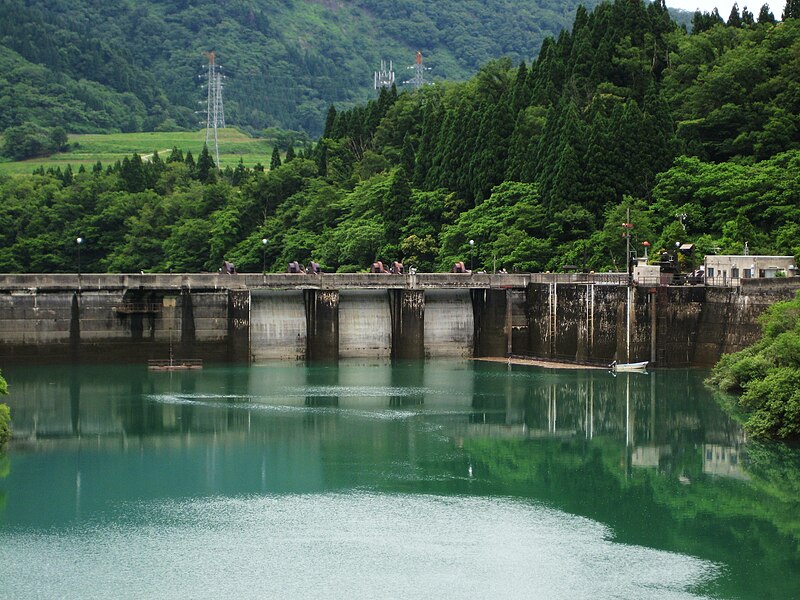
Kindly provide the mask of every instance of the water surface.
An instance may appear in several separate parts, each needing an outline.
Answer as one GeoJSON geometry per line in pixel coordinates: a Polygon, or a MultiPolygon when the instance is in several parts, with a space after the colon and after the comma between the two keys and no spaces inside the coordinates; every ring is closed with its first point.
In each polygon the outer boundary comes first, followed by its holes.
{"type": "Polygon", "coordinates": [[[397,364],[351,361],[330,368],[283,363],[248,366],[208,365],[201,372],[152,373],[140,366],[10,367],[3,371],[10,384],[15,437],[0,470],[0,558],[4,576],[0,595],[16,598],[221,598],[305,597],[646,598],[799,598],[800,469],[795,448],[750,443],[702,385],[705,372],[684,370],[614,376],[602,371],[561,371],[464,361],[397,364]]]}

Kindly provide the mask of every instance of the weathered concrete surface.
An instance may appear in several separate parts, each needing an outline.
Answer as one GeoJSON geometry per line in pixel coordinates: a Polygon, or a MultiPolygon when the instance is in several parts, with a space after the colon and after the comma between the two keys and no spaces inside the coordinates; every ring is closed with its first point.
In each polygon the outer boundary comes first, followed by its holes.
{"type": "Polygon", "coordinates": [[[425,295],[424,290],[402,290],[390,290],[390,307],[392,323],[392,350],[391,355],[393,359],[424,359],[424,329],[425,295]]]}
{"type": "Polygon", "coordinates": [[[250,353],[254,361],[275,359],[292,360],[302,360],[306,358],[307,333],[306,312],[303,292],[298,290],[255,290],[251,294],[250,337],[250,353]]]}
{"type": "Polygon", "coordinates": [[[306,290],[304,294],[307,336],[306,351],[306,357],[311,361],[323,361],[334,362],[339,359],[339,345],[340,341],[339,324],[339,314],[340,296],[338,291],[332,290],[306,290]]]}
{"type": "Polygon", "coordinates": [[[354,290],[350,289],[339,293],[339,356],[343,358],[390,358],[392,349],[392,326],[388,291],[378,289],[354,290]]]}
{"type": "Polygon", "coordinates": [[[775,302],[792,298],[800,286],[800,279],[745,280],[739,289],[696,286],[636,288],[564,277],[421,274],[412,276],[372,275],[165,275],[106,275],[0,276],[0,361],[143,361],[149,358],[177,357],[240,361],[274,358],[336,360],[340,357],[398,358],[526,355],[545,359],[592,364],[649,359],[658,366],[712,366],[723,353],[738,350],[759,339],[758,316],[775,302]],[[342,285],[342,291],[327,286],[342,285]]]}
{"type": "Polygon", "coordinates": [[[514,353],[550,359],[593,364],[609,363],[614,360],[625,362],[652,361],[657,367],[713,366],[722,354],[740,350],[756,341],[762,333],[757,319],[767,308],[776,302],[793,298],[800,287],[800,281],[773,279],[733,288],[695,286],[655,287],[632,287],[629,303],[627,286],[572,283],[532,283],[528,289],[528,347],[515,349],[514,353]]]}
{"type": "Polygon", "coordinates": [[[469,289],[433,289],[425,291],[424,335],[424,349],[426,358],[439,357],[472,357],[474,348],[474,327],[473,306],[469,289]]]}
{"type": "Polygon", "coordinates": [[[18,362],[42,360],[65,362],[76,360],[121,362],[126,361],[141,362],[151,358],[168,358],[171,352],[176,357],[228,360],[232,352],[237,355],[249,345],[249,304],[243,296],[237,299],[229,310],[229,293],[225,290],[192,293],[178,289],[168,294],[135,290],[79,291],[75,290],[49,291],[30,290],[0,293],[0,359],[18,362]]]}
{"type": "Polygon", "coordinates": [[[474,347],[474,356],[503,356],[508,353],[507,344],[510,322],[509,324],[508,303],[510,299],[510,290],[500,289],[478,289],[472,291],[475,336],[474,347]]]}

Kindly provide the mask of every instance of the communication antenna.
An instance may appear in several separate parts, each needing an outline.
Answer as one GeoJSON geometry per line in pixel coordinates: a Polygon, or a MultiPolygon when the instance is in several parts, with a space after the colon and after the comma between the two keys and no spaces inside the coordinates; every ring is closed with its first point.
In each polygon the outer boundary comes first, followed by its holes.
{"type": "Polygon", "coordinates": [[[219,154],[218,129],[226,127],[225,122],[222,92],[224,77],[221,66],[217,65],[215,59],[215,52],[212,50],[207,53],[207,65],[205,74],[199,77],[206,79],[205,87],[207,87],[206,128],[205,142],[207,146],[212,135],[217,169],[220,163],[219,154]]]}
{"type": "Polygon", "coordinates": [[[413,75],[411,79],[403,82],[405,84],[410,84],[416,91],[426,84],[424,78],[424,71],[428,71],[432,69],[423,66],[423,60],[421,51],[417,51],[416,56],[415,64],[406,68],[413,69],[413,75]]]}
{"type": "Polygon", "coordinates": [[[395,73],[393,67],[393,62],[389,60],[388,70],[386,66],[386,61],[382,59],[380,63],[380,70],[374,72],[374,89],[379,90],[383,88],[390,88],[395,82],[395,73]]]}

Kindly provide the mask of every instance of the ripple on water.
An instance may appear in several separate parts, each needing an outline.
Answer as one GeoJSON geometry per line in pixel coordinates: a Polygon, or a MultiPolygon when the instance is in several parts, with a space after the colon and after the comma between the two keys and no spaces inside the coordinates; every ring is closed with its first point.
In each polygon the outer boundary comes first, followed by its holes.
{"type": "Polygon", "coordinates": [[[693,592],[720,574],[717,565],[695,558],[611,541],[609,529],[593,521],[537,505],[504,498],[446,497],[355,492],[344,494],[256,496],[121,505],[119,518],[111,522],[90,522],[78,528],[48,532],[11,532],[0,546],[0,564],[4,565],[3,591],[8,597],[115,598],[432,598],[696,598],[693,592]]]}
{"type": "Polygon", "coordinates": [[[416,410],[405,407],[399,408],[367,408],[311,406],[276,403],[263,403],[264,398],[256,396],[201,394],[152,394],[147,396],[148,401],[162,404],[177,405],[188,405],[198,407],[219,407],[221,403],[226,403],[226,408],[274,413],[285,413],[289,414],[301,412],[307,413],[336,414],[351,417],[375,420],[404,420],[421,414],[430,415],[441,415],[466,414],[471,411],[440,411],[416,410]]]}

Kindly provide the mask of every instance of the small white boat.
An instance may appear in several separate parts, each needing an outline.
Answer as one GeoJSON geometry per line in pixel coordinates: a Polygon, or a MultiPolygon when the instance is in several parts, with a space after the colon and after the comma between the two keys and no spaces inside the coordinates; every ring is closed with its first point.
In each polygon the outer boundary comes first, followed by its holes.
{"type": "Polygon", "coordinates": [[[617,361],[613,361],[609,366],[610,370],[619,372],[622,371],[645,371],[649,361],[645,361],[632,363],[617,363],[617,361]]]}

